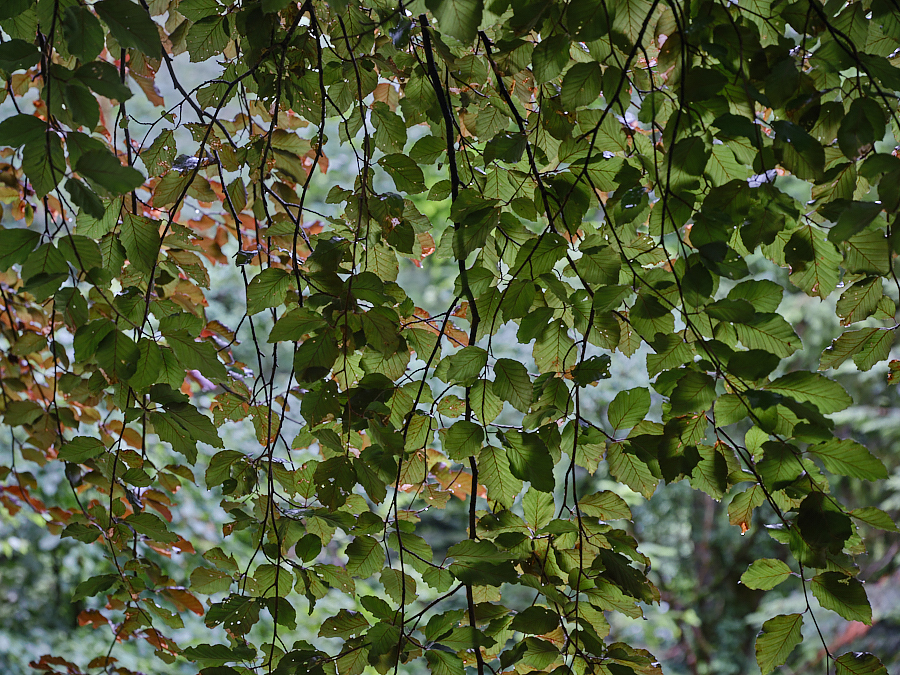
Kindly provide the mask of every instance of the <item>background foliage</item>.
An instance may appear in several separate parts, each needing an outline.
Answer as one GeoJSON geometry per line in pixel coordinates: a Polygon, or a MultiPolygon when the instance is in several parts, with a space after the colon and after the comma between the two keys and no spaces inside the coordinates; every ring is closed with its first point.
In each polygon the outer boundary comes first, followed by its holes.
{"type": "Polygon", "coordinates": [[[895,270],[900,182],[897,105],[900,10],[893,2],[726,2],[450,0],[404,3],[247,1],[9,0],[0,7],[4,229],[0,230],[2,412],[10,443],[0,489],[4,594],[0,651],[5,667],[69,673],[151,671],[227,673],[489,672],[720,673],[825,667],[840,673],[887,673],[875,654],[897,654],[895,590],[897,464],[888,450],[896,440],[893,346],[900,286],[895,270]],[[871,605],[862,580],[880,583],[871,605]]]}

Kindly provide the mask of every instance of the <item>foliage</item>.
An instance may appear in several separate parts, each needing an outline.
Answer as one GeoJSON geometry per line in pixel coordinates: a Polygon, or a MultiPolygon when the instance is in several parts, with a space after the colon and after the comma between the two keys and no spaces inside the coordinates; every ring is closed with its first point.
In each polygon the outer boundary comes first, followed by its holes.
{"type": "MultiPolygon", "coordinates": [[[[425,667],[437,675],[474,671],[658,673],[661,665],[648,651],[609,638],[608,615],[638,616],[661,596],[630,527],[629,494],[651,499],[661,484],[682,482],[716,500],[729,499],[728,518],[743,534],[764,520],[779,552],[754,556],[741,581],[752,590],[796,584],[808,598],[806,610],[761,621],[755,656],[764,674],[787,662],[817,604],[848,621],[873,621],[856,558],[864,552],[860,526],[897,531],[885,511],[848,504],[830,484],[888,477],[880,458],[835,427],[834,417],[854,404],[841,383],[793,359],[805,345],[780,309],[784,289],[763,273],[772,267],[787,269],[791,284],[813,298],[832,298],[844,331],[820,356],[819,371],[852,361],[863,372],[889,359],[896,323],[900,161],[897,157],[900,26],[893,2],[720,2],[471,0],[288,2],[8,0],[0,10],[0,69],[6,84],[0,143],[7,148],[0,197],[21,226],[0,230],[3,423],[14,430],[14,454],[0,496],[10,514],[37,512],[57,536],[96,546],[108,565],[76,586],[80,623],[112,627],[115,641],[144,640],[168,663],[191,661],[205,673],[383,673],[425,667]],[[221,495],[221,537],[195,537],[179,501],[197,485],[221,495]],[[245,293],[237,325],[208,310],[215,266],[237,265],[245,293]],[[609,377],[613,352],[645,363],[649,386],[619,387],[601,417],[592,390],[609,377]],[[417,271],[437,260],[456,266],[452,300],[433,312],[422,304],[417,271]],[[451,509],[454,498],[465,503],[466,530],[447,543],[423,538],[432,510],[451,509]],[[164,105],[154,78],[163,69],[178,93],[148,126],[128,113],[137,89],[152,105],[164,105]],[[336,596],[344,603],[321,623],[318,640],[292,640],[300,612],[336,596]],[[327,177],[332,148],[343,145],[353,152],[353,184],[344,188],[327,177]],[[194,90],[182,85],[185,61],[216,61],[216,74],[194,90]],[[189,647],[174,638],[190,612],[203,616],[208,633],[189,647]],[[71,493],[43,501],[39,482],[62,466],[71,493]],[[254,444],[224,442],[233,423],[253,429],[254,444]],[[616,480],[613,489],[584,489],[597,471],[616,480]],[[196,553],[203,561],[186,571],[164,561],[196,553]],[[333,210],[317,214],[306,200],[318,190],[333,210]],[[509,344],[532,345],[530,358],[512,358],[509,344]],[[41,466],[37,474],[17,467],[16,457],[41,466]]],[[[32,665],[47,672],[130,671],[104,651],[85,664],[49,654],[32,665]]],[[[885,672],[873,654],[831,654],[837,672],[885,672]]]]}

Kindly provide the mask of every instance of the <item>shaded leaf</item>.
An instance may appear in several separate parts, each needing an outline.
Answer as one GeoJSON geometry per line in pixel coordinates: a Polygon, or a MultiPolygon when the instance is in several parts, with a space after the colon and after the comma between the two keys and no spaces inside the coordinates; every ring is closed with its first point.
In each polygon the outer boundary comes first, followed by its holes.
{"type": "Polygon", "coordinates": [[[872,624],[872,611],[862,583],[857,579],[838,572],[824,572],[812,578],[810,585],[813,594],[819,602],[821,606],[834,611],[848,621],[860,621],[866,624],[872,624]]]}
{"type": "Polygon", "coordinates": [[[636,388],[618,392],[609,406],[607,413],[611,427],[615,430],[631,428],[643,420],[649,411],[651,402],[649,389],[643,388],[636,388]]]}
{"type": "Polygon", "coordinates": [[[123,47],[138,49],[151,58],[159,58],[161,49],[161,44],[156,26],[146,10],[140,6],[127,0],[102,0],[93,5],[94,9],[107,26],[110,32],[123,47]]]}

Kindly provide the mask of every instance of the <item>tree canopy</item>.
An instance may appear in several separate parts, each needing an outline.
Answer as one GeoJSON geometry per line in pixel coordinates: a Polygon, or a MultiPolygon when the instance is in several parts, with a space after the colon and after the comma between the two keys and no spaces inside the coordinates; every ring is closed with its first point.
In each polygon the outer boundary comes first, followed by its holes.
{"type": "MultiPolygon", "coordinates": [[[[763,527],[778,546],[773,557],[756,556],[740,580],[750,590],[793,584],[808,598],[805,611],[768,617],[757,625],[756,660],[764,675],[781,666],[823,612],[870,624],[872,613],[857,560],[866,551],[861,532],[898,530],[885,510],[847,501],[833,486],[887,478],[885,463],[832,418],[855,403],[832,372],[843,365],[865,371],[890,360],[897,324],[900,188],[900,9],[895,0],[569,0],[98,0],[6,0],[1,4],[0,195],[7,219],[0,233],[0,409],[12,438],[10,464],[0,467],[0,500],[11,515],[36,514],[55,536],[93,545],[107,561],[74,589],[82,623],[109,630],[110,642],[146,641],[163,662],[209,675],[379,672],[657,674],[666,668],[653,654],[610,635],[609,615],[637,616],[661,599],[629,505],[679,481],[727,505],[728,522],[743,533],[763,527]],[[811,369],[796,357],[815,340],[779,308],[787,291],[830,302],[842,328],[811,369]],[[299,621],[327,596],[340,601],[312,641],[291,638],[299,621]],[[208,491],[215,527],[198,533],[181,498],[208,491]],[[604,399],[596,391],[619,367],[645,382],[604,399]],[[465,506],[444,522],[450,542],[429,540],[428,521],[457,502],[465,506]],[[428,292],[433,269],[454,278],[448,297],[428,292]],[[204,634],[176,640],[190,613],[203,617],[204,634]]],[[[43,672],[133,672],[116,661],[114,648],[82,664],[51,653],[31,664],[43,672]]],[[[820,633],[828,673],[877,675],[888,672],[873,653],[833,653],[820,633]]]]}

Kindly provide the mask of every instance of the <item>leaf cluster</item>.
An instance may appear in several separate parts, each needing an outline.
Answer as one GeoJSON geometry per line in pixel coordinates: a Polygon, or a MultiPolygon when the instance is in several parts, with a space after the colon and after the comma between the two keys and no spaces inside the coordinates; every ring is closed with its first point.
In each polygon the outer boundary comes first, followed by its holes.
{"type": "MultiPolygon", "coordinates": [[[[855,557],[864,552],[858,524],[897,531],[889,516],[873,507],[852,510],[833,496],[829,481],[884,479],[886,466],[863,445],[838,433],[830,416],[854,404],[842,385],[824,373],[794,368],[804,332],[778,311],[785,289],[759,270],[785,269],[790,291],[835,301],[843,331],[820,356],[820,372],[852,360],[862,371],[888,359],[896,330],[900,161],[897,157],[900,21],[887,0],[844,3],[464,0],[149,1],[10,0],[0,11],[0,71],[11,112],[0,123],[3,166],[0,199],[23,225],[0,230],[3,422],[16,430],[22,458],[39,463],[63,462],[78,505],[38,505],[20,477],[0,488],[6,508],[23,500],[43,513],[58,534],[108,549],[111,571],[80,584],[78,598],[104,597],[118,640],[144,639],[165,662],[186,657],[209,673],[389,673],[419,658],[437,675],[475,671],[658,673],[650,653],[608,638],[610,611],[634,618],[660,597],[635,538],[615,522],[632,518],[623,493],[651,498],[660,485],[683,481],[715,500],[729,499],[729,520],[744,531],[765,520],[785,559],[757,559],[742,578],[751,589],[771,589],[798,576],[822,607],[850,621],[872,622],[855,557]],[[195,549],[178,531],[178,490],[202,476],[232,520],[186,581],[172,578],[154,556],[195,549]],[[443,509],[452,498],[467,503],[466,533],[441,558],[421,535],[426,509],[443,509]],[[456,276],[452,302],[434,312],[400,273],[436,260],[449,262],[456,276]],[[241,324],[229,327],[209,309],[211,266],[239,267],[241,324]],[[283,638],[329,592],[347,601],[318,634],[343,641],[337,650],[283,638]],[[611,374],[612,358],[646,369],[648,385],[618,392],[600,415],[590,392],[611,374]],[[187,609],[226,631],[229,643],[180,647],[169,635],[187,609]],[[329,154],[336,145],[351,149],[357,166],[352,187],[328,183],[329,154]],[[224,424],[252,426],[258,447],[226,448],[224,424]],[[214,67],[216,75],[189,92],[178,78],[189,62],[214,67]],[[146,128],[130,122],[135,93],[163,110],[146,128]],[[257,550],[249,561],[228,554],[228,538],[247,535],[257,550]],[[618,483],[619,491],[583,490],[600,467],[618,483]],[[163,102],[154,80],[165,72],[177,97],[163,102]],[[310,206],[320,191],[328,216],[310,206]]],[[[765,621],[756,648],[763,674],[784,663],[801,636],[802,614],[765,621]]],[[[881,672],[875,656],[848,654],[834,660],[839,672],[881,672]]]]}

